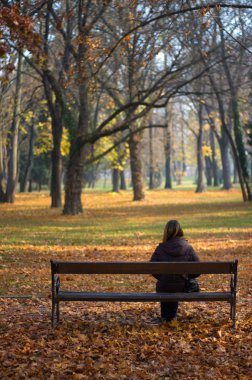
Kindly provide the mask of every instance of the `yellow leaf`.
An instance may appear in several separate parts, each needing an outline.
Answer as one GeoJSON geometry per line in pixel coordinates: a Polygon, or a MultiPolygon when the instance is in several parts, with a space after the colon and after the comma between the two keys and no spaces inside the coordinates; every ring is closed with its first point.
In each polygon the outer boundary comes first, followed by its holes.
{"type": "Polygon", "coordinates": [[[173,321],[169,322],[168,323],[169,326],[177,329],[178,327],[179,329],[179,325],[177,320],[171,320],[173,321]]]}

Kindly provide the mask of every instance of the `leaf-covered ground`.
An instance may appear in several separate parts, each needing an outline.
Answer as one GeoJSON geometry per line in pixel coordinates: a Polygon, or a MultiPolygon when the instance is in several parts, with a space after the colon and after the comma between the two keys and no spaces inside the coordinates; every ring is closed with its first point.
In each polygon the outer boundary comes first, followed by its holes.
{"type": "MultiPolygon", "coordinates": [[[[45,194],[19,195],[15,205],[1,205],[0,230],[0,321],[1,325],[0,368],[1,379],[136,379],[251,379],[252,313],[251,309],[252,291],[251,257],[252,245],[252,205],[242,203],[239,191],[233,190],[229,192],[215,191],[204,194],[195,194],[191,191],[157,191],[148,193],[145,202],[131,202],[131,193],[126,192],[121,194],[89,193],[84,196],[85,211],[83,215],[75,217],[64,217],[59,210],[51,210],[49,197],[45,194]],[[159,315],[159,305],[155,303],[66,303],[61,305],[61,324],[53,331],[50,326],[51,301],[50,296],[50,259],[106,261],[147,261],[156,245],[160,241],[164,225],[168,219],[180,219],[189,240],[203,260],[239,260],[237,321],[237,331],[233,332],[229,315],[229,305],[221,302],[205,303],[180,303],[177,325],[152,325],[152,320],[159,315]],[[31,298],[4,298],[4,296],[20,297],[27,296],[31,298]]],[[[149,276],[64,276],[62,286],[66,289],[97,289],[132,291],[154,291],[156,281],[149,276]]],[[[229,289],[229,276],[200,276],[201,289],[218,290],[229,289]]]]}

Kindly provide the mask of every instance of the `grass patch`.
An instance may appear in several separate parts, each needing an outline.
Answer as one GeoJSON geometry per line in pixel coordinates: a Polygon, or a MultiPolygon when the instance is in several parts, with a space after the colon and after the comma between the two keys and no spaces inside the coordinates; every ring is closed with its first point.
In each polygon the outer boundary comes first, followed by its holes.
{"type": "Polygon", "coordinates": [[[50,209],[50,198],[45,194],[18,195],[16,205],[1,205],[0,232],[1,248],[11,245],[29,245],[78,246],[89,245],[93,246],[100,245],[119,245],[158,242],[161,238],[164,225],[168,219],[179,219],[183,226],[188,237],[193,238],[202,237],[206,234],[220,237],[232,234],[238,237],[239,233],[251,235],[252,229],[252,209],[250,203],[242,204],[239,190],[233,190],[229,192],[217,191],[200,194],[196,194],[191,191],[170,191],[161,190],[153,192],[147,192],[145,200],[140,202],[131,202],[132,195],[129,191],[120,194],[93,192],[83,195],[84,212],[81,216],[71,217],[63,216],[61,210],[50,209]]]}

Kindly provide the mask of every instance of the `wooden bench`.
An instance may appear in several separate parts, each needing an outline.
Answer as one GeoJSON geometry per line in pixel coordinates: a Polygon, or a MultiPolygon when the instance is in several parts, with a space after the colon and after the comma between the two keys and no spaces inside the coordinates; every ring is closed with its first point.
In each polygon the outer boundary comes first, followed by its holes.
{"type": "Polygon", "coordinates": [[[56,261],[51,261],[52,289],[52,327],[55,327],[59,322],[60,313],[59,308],[59,303],[65,301],[102,301],[139,302],[182,301],[188,302],[201,301],[207,302],[210,301],[225,301],[230,303],[231,307],[231,318],[233,322],[233,328],[236,329],[236,295],[237,271],[238,261],[228,262],[146,262],[78,262],[56,261]],[[137,293],[103,292],[90,292],[68,291],[61,290],[60,285],[60,274],[135,274],[186,274],[231,274],[230,287],[230,291],[214,292],[181,293],[137,293]]]}

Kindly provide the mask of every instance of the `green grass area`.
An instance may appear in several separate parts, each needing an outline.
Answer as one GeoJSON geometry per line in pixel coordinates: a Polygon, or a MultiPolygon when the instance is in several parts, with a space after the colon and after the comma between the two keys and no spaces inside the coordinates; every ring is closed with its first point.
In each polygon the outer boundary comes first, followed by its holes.
{"type": "Polygon", "coordinates": [[[206,235],[210,237],[231,236],[239,237],[241,232],[251,236],[252,230],[252,205],[249,203],[243,204],[239,190],[233,190],[229,192],[217,191],[216,190],[201,194],[196,194],[191,190],[180,190],[165,190],[147,191],[145,200],[140,202],[132,202],[132,195],[129,191],[118,194],[103,192],[88,192],[83,195],[84,213],[78,216],[63,216],[61,210],[55,209],[50,209],[50,200],[47,194],[43,193],[23,194],[18,195],[17,203],[12,205],[1,205],[0,230],[1,251],[8,250],[10,245],[58,246],[109,245],[127,245],[158,242],[161,238],[164,225],[168,219],[176,219],[180,220],[187,236],[191,238],[202,238],[206,235]]]}
{"type": "MultiPolygon", "coordinates": [[[[84,191],[88,193],[97,192],[111,192],[112,190],[112,182],[110,178],[107,178],[105,182],[103,178],[99,178],[96,182],[95,185],[95,189],[91,188],[85,187],[84,191]]],[[[176,184],[176,181],[173,180],[172,186],[173,190],[195,190],[196,188],[195,178],[192,176],[187,176],[182,179],[182,183],[179,185],[176,184]]],[[[221,189],[222,185],[221,184],[217,187],[212,186],[208,186],[208,190],[213,191],[218,191],[221,189]]],[[[126,178],[127,191],[132,191],[132,187],[130,186],[130,182],[131,184],[130,178],[126,178]]],[[[158,189],[154,189],[154,191],[164,189],[165,183],[164,179],[158,189]]],[[[239,189],[240,188],[239,184],[233,184],[233,188],[235,189],[239,189]]],[[[146,180],[145,183],[146,188],[148,188],[149,183],[146,180]]]]}

